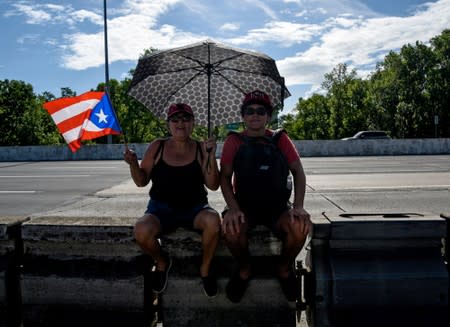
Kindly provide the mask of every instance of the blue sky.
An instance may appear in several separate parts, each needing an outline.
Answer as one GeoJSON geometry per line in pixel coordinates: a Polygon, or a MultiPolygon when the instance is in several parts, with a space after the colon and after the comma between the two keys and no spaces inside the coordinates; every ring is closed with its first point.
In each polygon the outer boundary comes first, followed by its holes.
{"type": "MultiPolygon", "coordinates": [[[[211,39],[237,47],[263,52],[275,59],[280,72],[285,79],[292,96],[286,100],[284,113],[289,112],[295,105],[299,97],[307,97],[314,92],[318,92],[324,76],[340,63],[346,63],[362,77],[366,77],[390,50],[398,50],[402,45],[419,41],[426,42],[450,26],[450,0],[421,1],[417,0],[332,0],[225,0],[221,1],[201,0],[108,0],[109,77],[122,80],[135,65],[139,56],[147,48],[166,49],[204,40],[211,39]]],[[[57,0],[38,1],[2,0],[0,4],[0,24],[2,47],[0,54],[0,79],[21,80],[31,84],[37,94],[48,91],[59,97],[61,87],[69,87],[79,94],[89,90],[105,80],[103,25],[103,0],[79,0],[75,1],[57,0]]]]}

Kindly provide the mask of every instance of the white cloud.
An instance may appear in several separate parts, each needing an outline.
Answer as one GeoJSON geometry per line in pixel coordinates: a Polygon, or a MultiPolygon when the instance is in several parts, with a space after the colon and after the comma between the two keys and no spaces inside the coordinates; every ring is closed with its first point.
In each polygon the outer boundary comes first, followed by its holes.
{"type": "Polygon", "coordinates": [[[262,28],[254,29],[250,30],[246,35],[229,39],[227,41],[233,44],[238,45],[249,44],[253,46],[257,46],[267,42],[275,42],[282,47],[289,47],[295,44],[301,44],[302,42],[309,41],[315,36],[319,35],[323,28],[322,26],[313,24],[300,24],[280,21],[278,22],[271,22],[267,24],[262,28]]]}
{"type": "Polygon", "coordinates": [[[79,11],[75,11],[69,16],[76,22],[83,22],[86,20],[91,22],[95,24],[95,25],[99,25],[103,26],[103,24],[104,20],[103,15],[98,14],[91,11],[85,10],[77,10],[79,11]]]}
{"type": "Polygon", "coordinates": [[[276,14],[274,10],[273,10],[262,1],[258,0],[243,0],[246,2],[260,9],[268,16],[272,19],[277,20],[278,20],[277,14],[276,14]]]}
{"type": "Polygon", "coordinates": [[[240,26],[238,23],[224,23],[220,28],[220,30],[225,31],[235,31],[239,30],[240,26]]]}
{"type": "Polygon", "coordinates": [[[44,10],[40,9],[36,9],[35,7],[21,3],[15,3],[17,4],[13,4],[13,6],[17,11],[18,12],[13,14],[17,15],[22,14],[26,16],[27,18],[26,22],[29,24],[40,24],[48,22],[51,20],[51,15],[47,12],[44,10]]]}
{"type": "Polygon", "coordinates": [[[328,27],[318,43],[305,51],[284,59],[277,61],[280,73],[285,76],[288,85],[303,84],[311,84],[316,85],[320,84],[325,73],[329,72],[339,63],[347,63],[351,67],[365,67],[363,74],[367,74],[367,67],[373,67],[391,50],[396,50],[408,43],[414,43],[418,40],[424,42],[437,35],[450,25],[450,0],[442,0],[435,3],[429,3],[414,15],[409,17],[389,17],[364,19],[360,18],[330,19],[325,23],[328,27]]]}

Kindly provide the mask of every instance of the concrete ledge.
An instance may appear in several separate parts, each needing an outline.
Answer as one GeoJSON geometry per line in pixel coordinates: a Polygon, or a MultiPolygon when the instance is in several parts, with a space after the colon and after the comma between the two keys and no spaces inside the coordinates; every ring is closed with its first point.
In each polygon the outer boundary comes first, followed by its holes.
{"type": "Polygon", "coordinates": [[[171,278],[167,289],[161,297],[164,321],[163,326],[271,326],[295,326],[296,318],[295,303],[287,302],[280,290],[279,282],[274,279],[255,278],[251,282],[241,302],[237,304],[230,302],[225,296],[225,288],[228,278],[218,279],[220,292],[214,299],[207,298],[202,292],[200,280],[188,279],[175,279],[171,278]]]}
{"type": "Polygon", "coordinates": [[[22,234],[24,250],[22,280],[22,297],[24,322],[45,326],[54,324],[49,320],[54,319],[49,313],[57,307],[61,310],[71,310],[75,307],[82,311],[100,312],[105,310],[125,313],[134,312],[139,316],[144,317],[144,270],[148,264],[134,241],[133,230],[135,219],[115,217],[111,218],[42,216],[33,218],[22,225],[22,234]]]}
{"type": "Polygon", "coordinates": [[[20,230],[20,224],[29,219],[25,217],[0,217],[0,326],[19,326],[19,321],[21,317],[20,307],[21,303],[20,274],[19,270],[22,258],[22,248],[20,230]]]}
{"type": "MultiPolygon", "coordinates": [[[[429,139],[403,139],[381,140],[352,140],[348,141],[338,140],[295,140],[294,142],[298,150],[303,157],[340,156],[402,155],[425,155],[450,154],[450,138],[431,138],[429,139]]],[[[123,160],[124,144],[92,145],[84,145],[77,152],[72,153],[66,145],[41,146],[0,146],[0,161],[35,161],[58,160],[123,160]]],[[[129,146],[135,150],[141,159],[149,144],[130,144],[129,146]]],[[[223,144],[219,142],[216,157],[220,157],[223,144]]]]}
{"type": "Polygon", "coordinates": [[[387,214],[356,214],[336,212],[327,212],[323,214],[330,224],[320,224],[328,229],[328,237],[319,227],[319,234],[314,230],[307,255],[307,266],[311,272],[311,288],[308,294],[309,304],[307,310],[308,319],[315,327],[328,326],[425,326],[448,326],[449,294],[449,275],[442,253],[442,240],[449,236],[446,232],[444,219],[432,215],[409,213],[391,215],[387,214]]]}
{"type": "MultiPolygon", "coordinates": [[[[76,307],[82,312],[87,311],[97,312],[106,311],[134,312],[139,316],[146,316],[145,302],[153,295],[148,289],[151,262],[142,254],[133,237],[134,218],[37,216],[22,224],[24,253],[22,279],[22,298],[25,322],[37,322],[44,327],[48,322],[56,307],[64,311],[76,307]]],[[[287,302],[275,277],[276,257],[280,250],[281,243],[265,227],[259,227],[252,231],[250,250],[254,258],[253,264],[255,276],[241,303],[237,305],[230,302],[224,294],[225,285],[233,270],[234,260],[222,241],[213,262],[215,272],[219,278],[221,294],[212,300],[203,295],[200,283],[199,268],[201,257],[201,238],[198,233],[181,229],[165,236],[161,240],[163,246],[173,259],[174,263],[169,276],[169,285],[165,293],[160,297],[160,315],[164,317],[164,326],[235,326],[237,321],[243,325],[282,326],[293,326],[295,322],[295,304],[287,302]],[[231,315],[222,315],[225,308],[231,315]]]]}

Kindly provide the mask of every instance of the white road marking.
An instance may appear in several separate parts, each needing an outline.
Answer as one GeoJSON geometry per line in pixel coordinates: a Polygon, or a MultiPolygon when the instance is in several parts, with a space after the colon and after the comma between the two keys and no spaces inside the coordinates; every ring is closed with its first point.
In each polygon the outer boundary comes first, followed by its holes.
{"type": "Polygon", "coordinates": [[[72,175],[0,175],[0,178],[57,178],[76,177],[89,177],[93,175],[74,174],[72,175]]]}
{"type": "Polygon", "coordinates": [[[2,190],[4,191],[0,191],[0,194],[24,194],[37,193],[37,191],[31,190],[27,191],[29,190],[18,191],[2,190]]]}

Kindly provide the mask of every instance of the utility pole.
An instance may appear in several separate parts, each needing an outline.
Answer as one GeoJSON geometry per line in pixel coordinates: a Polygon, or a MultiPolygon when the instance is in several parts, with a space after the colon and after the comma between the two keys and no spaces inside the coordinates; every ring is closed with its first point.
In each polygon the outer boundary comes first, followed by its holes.
{"type": "MultiPolygon", "coordinates": [[[[105,91],[109,97],[109,69],[108,50],[108,46],[107,25],[107,4],[106,0],[103,1],[104,13],[104,39],[105,59],[105,91]]],[[[107,142],[108,144],[112,144],[112,135],[108,135],[107,138],[107,142]]]]}

